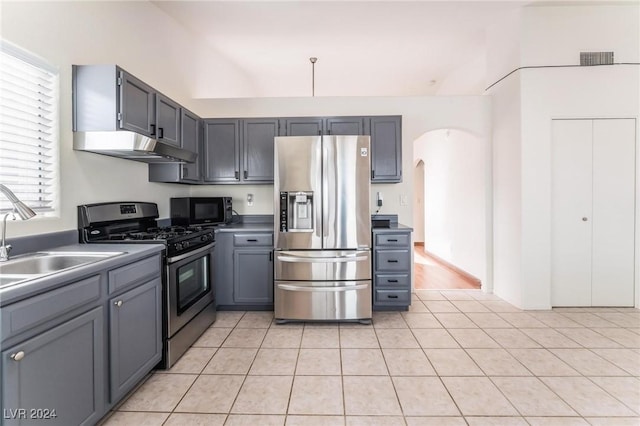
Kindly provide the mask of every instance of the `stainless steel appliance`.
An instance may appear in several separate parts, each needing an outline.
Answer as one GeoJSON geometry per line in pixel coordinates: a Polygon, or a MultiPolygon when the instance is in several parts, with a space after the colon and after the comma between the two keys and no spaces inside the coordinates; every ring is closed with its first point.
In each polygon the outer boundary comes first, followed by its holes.
{"type": "Polygon", "coordinates": [[[370,160],[370,140],[368,136],[312,136],[308,137],[275,137],[274,198],[275,213],[274,230],[275,262],[274,266],[275,290],[274,299],[275,319],[280,322],[291,320],[355,320],[369,323],[372,315],[371,270],[370,160]]]}
{"type": "Polygon", "coordinates": [[[227,223],[231,222],[233,210],[231,197],[183,197],[179,198],[170,198],[170,213],[172,224],[179,225],[207,225],[227,223]]]}
{"type": "Polygon", "coordinates": [[[163,356],[161,367],[170,368],[194,342],[215,320],[213,253],[215,244],[213,230],[199,227],[159,227],[156,219],[159,217],[157,205],[153,203],[139,202],[118,202],[82,205],[78,207],[78,226],[81,243],[156,243],[165,245],[163,260],[163,356]]]}

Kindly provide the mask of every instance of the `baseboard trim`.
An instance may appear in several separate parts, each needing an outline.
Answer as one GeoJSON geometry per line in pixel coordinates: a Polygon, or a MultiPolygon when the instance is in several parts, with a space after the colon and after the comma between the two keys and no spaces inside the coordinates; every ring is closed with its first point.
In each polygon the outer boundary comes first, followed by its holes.
{"type": "Polygon", "coordinates": [[[424,247],[424,242],[414,242],[414,246],[420,246],[424,247]]]}
{"type": "Polygon", "coordinates": [[[450,270],[463,276],[466,280],[479,286],[481,286],[481,280],[467,272],[461,269],[445,260],[425,249],[423,249],[424,253],[431,257],[443,266],[450,270]]]}

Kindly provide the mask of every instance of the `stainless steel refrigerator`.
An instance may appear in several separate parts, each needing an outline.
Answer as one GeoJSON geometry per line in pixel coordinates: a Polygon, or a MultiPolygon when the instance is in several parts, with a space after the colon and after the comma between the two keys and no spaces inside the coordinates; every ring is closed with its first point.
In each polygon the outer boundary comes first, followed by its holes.
{"type": "Polygon", "coordinates": [[[275,317],[278,322],[290,320],[350,320],[370,322],[372,314],[371,263],[370,168],[370,136],[306,136],[302,137],[276,137],[274,160],[274,254],[274,303],[275,317]]]}

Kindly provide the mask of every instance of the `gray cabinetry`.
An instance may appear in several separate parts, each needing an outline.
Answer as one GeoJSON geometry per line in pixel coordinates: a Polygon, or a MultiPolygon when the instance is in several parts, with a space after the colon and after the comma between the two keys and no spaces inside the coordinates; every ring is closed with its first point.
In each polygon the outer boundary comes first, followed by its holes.
{"type": "Polygon", "coordinates": [[[1,373],[3,417],[5,425],[42,424],[63,425],[93,425],[148,373],[160,360],[162,355],[161,322],[162,302],[161,264],[160,253],[139,260],[84,276],[80,275],[69,283],[61,282],[52,290],[0,307],[2,352],[1,373]]]}
{"type": "Polygon", "coordinates": [[[201,167],[203,163],[201,154],[202,136],[203,132],[202,127],[202,120],[195,114],[184,108],[180,108],[180,142],[182,147],[199,155],[193,163],[161,163],[149,164],[149,181],[154,182],[189,183],[198,183],[202,181],[202,176],[201,167]]]}
{"type": "Polygon", "coordinates": [[[161,279],[157,277],[147,283],[109,299],[110,387],[110,402],[116,402],[131,389],[161,360],[162,352],[161,327],[161,279]]]}
{"type": "Polygon", "coordinates": [[[157,139],[176,146],[182,145],[180,139],[181,133],[180,123],[181,113],[180,105],[160,93],[155,94],[156,127],[157,139]]]}
{"type": "Polygon", "coordinates": [[[204,181],[208,183],[232,183],[239,182],[240,178],[240,120],[236,119],[208,119],[204,121],[204,134],[203,157],[204,181]]]}
{"type": "Polygon", "coordinates": [[[372,183],[393,183],[402,181],[402,149],[401,126],[401,116],[379,116],[379,117],[369,117],[369,127],[371,138],[371,179],[372,183]]]}
{"type": "Polygon", "coordinates": [[[87,312],[5,350],[2,353],[2,390],[3,416],[5,425],[43,424],[52,425],[91,425],[96,423],[104,414],[104,341],[103,310],[101,306],[87,312]]]}
{"type": "Polygon", "coordinates": [[[217,248],[216,253],[216,299],[219,309],[231,310],[235,309],[250,310],[272,309],[273,305],[273,232],[221,232],[216,235],[217,248]]]}
{"type": "Polygon", "coordinates": [[[411,304],[411,281],[412,267],[411,234],[411,230],[376,231],[374,228],[373,235],[373,307],[378,310],[391,309],[405,309],[411,304]]]}
{"type": "Polygon", "coordinates": [[[365,117],[297,117],[293,118],[283,118],[286,136],[306,136],[329,135],[366,135],[365,117]]]}
{"type": "Polygon", "coordinates": [[[205,119],[204,165],[205,172],[204,181],[208,183],[273,183],[273,165],[274,137],[279,136],[279,118],[256,118],[254,119],[205,119]]]}
{"type": "Polygon", "coordinates": [[[119,92],[121,101],[118,106],[119,128],[129,130],[149,136],[155,136],[155,100],[154,96],[155,92],[153,88],[135,77],[118,68],[117,73],[118,77],[116,81],[119,87],[119,92]]]}

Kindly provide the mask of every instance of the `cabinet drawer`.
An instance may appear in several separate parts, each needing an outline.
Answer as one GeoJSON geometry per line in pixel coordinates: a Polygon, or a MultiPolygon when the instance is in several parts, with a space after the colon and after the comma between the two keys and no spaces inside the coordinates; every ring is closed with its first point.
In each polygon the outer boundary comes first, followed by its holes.
{"type": "Polygon", "coordinates": [[[410,290],[375,290],[375,298],[376,304],[395,304],[408,305],[410,301],[410,290]]]}
{"type": "Polygon", "coordinates": [[[375,261],[376,259],[375,267],[376,271],[406,271],[410,270],[411,257],[409,251],[410,250],[375,250],[375,261]]]}
{"type": "Polygon", "coordinates": [[[409,274],[375,274],[375,282],[376,286],[380,286],[405,287],[410,288],[411,281],[409,274]]]}
{"type": "Polygon", "coordinates": [[[375,234],[375,245],[377,246],[381,245],[390,246],[401,246],[405,247],[410,245],[410,234],[375,234]]]}
{"type": "Polygon", "coordinates": [[[273,246],[273,234],[234,234],[234,246],[273,246]]]}
{"type": "Polygon", "coordinates": [[[121,267],[108,272],[109,284],[109,295],[141,280],[160,274],[161,270],[160,255],[155,255],[155,256],[138,261],[121,267]]]}
{"type": "Polygon", "coordinates": [[[100,299],[100,275],[95,275],[83,280],[67,285],[63,287],[2,308],[1,312],[2,328],[2,340],[44,323],[49,322],[62,315],[74,309],[86,306],[91,302],[100,299]]]}

